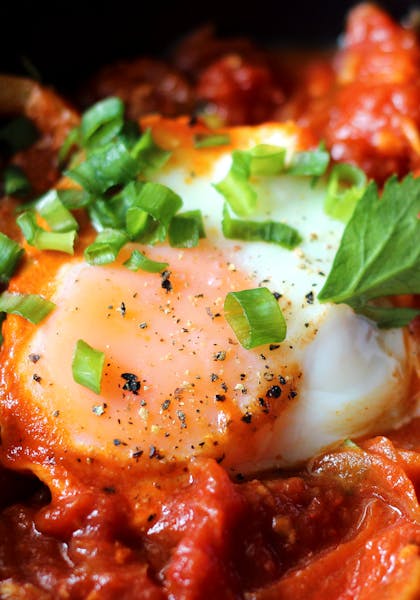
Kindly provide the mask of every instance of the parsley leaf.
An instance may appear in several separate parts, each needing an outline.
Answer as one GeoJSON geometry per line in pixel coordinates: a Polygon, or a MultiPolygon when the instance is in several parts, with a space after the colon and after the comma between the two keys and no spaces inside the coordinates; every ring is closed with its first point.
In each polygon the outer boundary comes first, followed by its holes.
{"type": "Polygon", "coordinates": [[[410,174],[400,183],[394,175],[386,182],[381,199],[375,182],[370,183],[356,207],[352,217],[346,227],[330,273],[324,286],[317,298],[322,302],[346,303],[353,307],[356,312],[363,314],[377,322],[379,326],[384,328],[405,326],[420,310],[393,307],[391,308],[369,304],[371,300],[399,294],[420,294],[420,179],[414,179],[410,174]]]}

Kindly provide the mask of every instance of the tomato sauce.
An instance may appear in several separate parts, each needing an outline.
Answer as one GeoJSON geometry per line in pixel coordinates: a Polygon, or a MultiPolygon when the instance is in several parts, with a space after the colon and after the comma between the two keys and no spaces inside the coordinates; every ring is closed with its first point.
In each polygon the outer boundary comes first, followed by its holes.
{"type": "MultiPolygon", "coordinates": [[[[172,478],[145,483],[143,492],[153,507],[144,524],[135,524],[118,485],[104,485],[99,493],[83,479],[83,466],[79,466],[77,495],[52,499],[49,490],[32,475],[0,469],[0,599],[161,600],[234,600],[381,599],[406,600],[420,597],[420,514],[418,498],[420,491],[420,418],[399,429],[374,438],[338,444],[293,473],[275,472],[253,479],[232,481],[222,466],[212,459],[194,460],[172,478]]],[[[353,162],[380,183],[393,172],[401,175],[420,168],[420,49],[415,32],[403,29],[376,7],[363,4],[351,13],[343,47],[334,56],[294,57],[300,67],[298,76],[285,67],[285,61],[265,53],[246,40],[219,41],[206,28],[185,41],[177,50],[170,65],[143,60],[105,68],[86,86],[82,101],[89,102],[112,92],[122,96],[133,119],[155,110],[171,116],[195,110],[210,114],[229,124],[256,123],[271,119],[292,118],[307,126],[319,138],[324,139],[335,160],[353,162]]],[[[14,161],[24,167],[37,190],[47,189],[59,174],[56,153],[68,130],[77,122],[77,114],[51,92],[31,87],[29,115],[43,134],[35,147],[18,155],[14,161]]],[[[2,202],[0,216],[10,236],[17,235],[12,220],[15,204],[11,199],[2,202]]],[[[413,338],[420,339],[420,319],[411,324],[413,338]]],[[[419,302],[411,297],[400,300],[404,306],[419,302]]],[[[417,378],[413,394],[420,393],[417,378]]]]}

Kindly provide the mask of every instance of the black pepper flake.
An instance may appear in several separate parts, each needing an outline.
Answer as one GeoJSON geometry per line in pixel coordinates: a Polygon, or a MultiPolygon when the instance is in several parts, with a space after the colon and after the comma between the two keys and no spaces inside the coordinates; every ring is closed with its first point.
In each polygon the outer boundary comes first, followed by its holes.
{"type": "Polygon", "coordinates": [[[116,492],[116,488],[113,486],[106,486],[102,488],[102,491],[108,494],[115,494],[116,492]]]}
{"type": "Polygon", "coordinates": [[[225,453],[223,453],[220,457],[216,458],[216,462],[219,464],[221,464],[225,458],[225,453]]]}
{"type": "Polygon", "coordinates": [[[252,419],[252,414],[248,412],[241,417],[241,421],[246,422],[244,423],[250,424],[252,419]]]}
{"type": "Polygon", "coordinates": [[[226,383],[224,382],[221,383],[221,388],[222,388],[224,392],[227,392],[228,391],[228,387],[226,383]]]}
{"type": "Polygon", "coordinates": [[[273,385],[273,386],[269,388],[266,394],[266,397],[269,398],[279,398],[281,395],[282,391],[279,385],[273,385]]]}
{"type": "Polygon", "coordinates": [[[42,379],[38,374],[34,373],[33,376],[33,380],[37,382],[38,383],[39,383],[43,380],[42,379]]]}
{"type": "Polygon", "coordinates": [[[314,300],[314,295],[312,291],[311,291],[305,295],[306,300],[308,304],[313,304],[314,300]]]}
{"type": "Polygon", "coordinates": [[[240,376],[240,380],[243,381],[246,379],[246,375],[245,373],[241,373],[240,376]]]}
{"type": "Polygon", "coordinates": [[[280,299],[282,296],[283,295],[275,291],[271,293],[273,294],[273,295],[276,300],[280,299]]]}
{"type": "Polygon", "coordinates": [[[60,413],[60,412],[59,410],[55,410],[53,413],[54,418],[55,417],[58,417],[60,413]]]}
{"type": "Polygon", "coordinates": [[[156,515],[157,514],[153,513],[151,514],[147,517],[147,521],[149,522],[153,521],[156,517],[156,515]]]}
{"type": "Polygon", "coordinates": [[[148,328],[146,327],[148,326],[146,322],[143,322],[139,324],[139,327],[142,329],[148,328]]]}
{"type": "Polygon", "coordinates": [[[278,344],[270,344],[269,346],[269,350],[272,351],[273,351],[279,348],[281,346],[278,344]]]}
{"type": "Polygon", "coordinates": [[[137,451],[133,451],[131,456],[135,459],[139,459],[143,454],[143,450],[135,450],[137,451]]]}
{"type": "Polygon", "coordinates": [[[281,385],[285,385],[286,383],[286,379],[282,376],[280,374],[279,379],[279,381],[281,385]]]}
{"type": "Polygon", "coordinates": [[[224,361],[226,357],[226,352],[224,351],[219,351],[213,355],[213,360],[218,361],[224,361]]]}
{"type": "Polygon", "coordinates": [[[162,288],[166,290],[168,294],[173,288],[169,278],[171,274],[171,272],[167,270],[166,270],[161,273],[162,280],[161,285],[162,288]]]}
{"type": "Polygon", "coordinates": [[[119,310],[122,316],[125,317],[126,313],[126,306],[124,302],[121,302],[119,310]]]}
{"type": "Polygon", "coordinates": [[[28,355],[28,359],[33,363],[37,363],[40,359],[42,357],[38,354],[32,353],[28,355]]]}
{"type": "Polygon", "coordinates": [[[103,403],[99,405],[95,405],[92,407],[92,411],[95,415],[100,416],[104,414],[106,407],[107,409],[107,404],[105,403],[103,403]]]}
{"type": "Polygon", "coordinates": [[[136,375],[131,373],[122,373],[121,376],[127,382],[123,385],[123,389],[131,392],[136,395],[138,395],[138,391],[140,390],[141,386],[141,384],[136,375]]]}
{"type": "Polygon", "coordinates": [[[215,400],[219,402],[221,402],[225,401],[226,397],[224,394],[216,394],[215,396],[215,400]]]}
{"type": "Polygon", "coordinates": [[[212,383],[213,382],[218,381],[219,377],[217,374],[213,373],[212,373],[210,377],[212,383]]]}
{"type": "Polygon", "coordinates": [[[113,442],[114,446],[120,446],[122,443],[120,439],[113,439],[113,442]]]}
{"type": "Polygon", "coordinates": [[[166,399],[162,404],[161,406],[162,410],[167,410],[169,407],[171,402],[170,399],[166,399]]]}
{"type": "Polygon", "coordinates": [[[292,390],[292,392],[291,390],[288,396],[290,399],[294,399],[297,395],[297,392],[292,390]]]}
{"type": "Polygon", "coordinates": [[[186,428],[186,416],[184,412],[180,410],[177,410],[176,413],[181,423],[181,428],[186,428]]]}

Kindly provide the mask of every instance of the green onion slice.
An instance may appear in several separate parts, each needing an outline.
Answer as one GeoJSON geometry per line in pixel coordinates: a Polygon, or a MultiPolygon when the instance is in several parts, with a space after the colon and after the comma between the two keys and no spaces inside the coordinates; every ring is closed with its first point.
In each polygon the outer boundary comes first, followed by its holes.
{"type": "Polygon", "coordinates": [[[36,201],[35,208],[48,224],[52,231],[63,232],[74,231],[78,229],[78,222],[64,205],[61,200],[57,191],[55,190],[51,190],[36,201]]]}
{"type": "MultiPolygon", "coordinates": [[[[125,189],[125,193],[131,198],[130,203],[132,208],[140,209],[155,219],[164,229],[166,234],[170,221],[181,207],[183,203],[181,198],[172,190],[163,184],[148,182],[143,184],[139,182],[131,182],[125,189]]],[[[127,231],[130,227],[130,210],[127,210],[127,231]]]]}
{"type": "Polygon", "coordinates": [[[72,364],[73,379],[78,383],[98,394],[100,393],[102,374],[104,365],[105,357],[104,353],[93,348],[80,338],[76,344],[72,364]]]}
{"type": "Polygon", "coordinates": [[[87,262],[92,265],[102,265],[114,262],[117,257],[119,252],[128,240],[127,234],[122,231],[110,229],[105,229],[98,234],[94,242],[87,247],[84,252],[84,255],[87,262]]]}
{"type": "Polygon", "coordinates": [[[251,173],[251,155],[246,151],[235,150],[232,154],[232,162],[230,170],[224,179],[213,186],[223,196],[233,211],[239,216],[247,216],[253,213],[256,207],[257,201],[257,196],[256,192],[251,185],[248,180],[251,173]]]}
{"type": "Polygon", "coordinates": [[[227,134],[222,134],[212,133],[208,134],[204,133],[196,133],[193,139],[194,143],[194,147],[199,149],[204,148],[214,147],[231,144],[230,136],[227,134]]]}
{"type": "Polygon", "coordinates": [[[111,141],[122,129],[124,122],[124,105],[120,98],[114,97],[110,97],[98,102],[85,111],[82,117],[80,129],[81,131],[82,145],[85,147],[92,147],[105,144],[111,141]]]}
{"type": "Polygon", "coordinates": [[[169,226],[168,235],[170,246],[180,248],[190,248],[198,246],[199,236],[199,226],[194,218],[176,215],[171,221],[169,226]]]}
{"type": "Polygon", "coordinates": [[[56,190],[60,201],[68,210],[74,210],[87,207],[93,201],[92,197],[86,191],[78,189],[64,189],[60,190],[56,190]]]}
{"type": "Polygon", "coordinates": [[[40,227],[36,222],[36,218],[33,212],[27,211],[17,217],[16,221],[20,228],[25,238],[29,244],[41,250],[53,250],[62,252],[73,255],[74,251],[74,243],[77,235],[75,230],[66,232],[53,232],[47,231],[40,227]]]}
{"type": "Polygon", "coordinates": [[[260,144],[251,149],[249,153],[251,157],[250,168],[251,175],[264,176],[276,175],[284,171],[285,165],[286,151],[285,149],[274,145],[264,144],[260,144]]]}
{"type": "Polygon", "coordinates": [[[80,127],[73,127],[68,133],[58,153],[58,160],[60,165],[67,161],[72,150],[73,149],[81,145],[81,136],[80,127]]]}
{"type": "Polygon", "coordinates": [[[322,143],[316,150],[297,152],[293,155],[290,166],[287,170],[288,173],[292,175],[307,176],[312,176],[317,177],[321,176],[325,173],[329,163],[330,157],[328,152],[322,143]]]}
{"type": "Polygon", "coordinates": [[[231,292],[227,294],[224,305],[225,318],[233,330],[238,340],[244,348],[251,349],[261,345],[282,342],[286,336],[286,322],[279,306],[272,293],[268,288],[263,287],[235,292],[231,292]]]}
{"type": "Polygon", "coordinates": [[[147,272],[152,273],[159,273],[165,270],[170,264],[163,262],[154,261],[148,258],[142,253],[138,250],[134,249],[130,257],[123,263],[127,268],[133,271],[137,271],[140,269],[147,272]]]}
{"type": "Polygon", "coordinates": [[[172,152],[163,150],[154,141],[151,130],[149,127],[145,132],[131,151],[133,157],[137,162],[139,166],[139,170],[143,175],[147,176],[163,166],[171,156],[172,152]]]}
{"type": "Polygon", "coordinates": [[[227,205],[225,204],[223,213],[222,228],[224,236],[229,239],[235,239],[249,241],[263,241],[277,244],[290,250],[298,246],[302,241],[302,237],[296,229],[284,223],[272,221],[256,221],[233,219],[230,215],[227,205]]]}
{"type": "Polygon", "coordinates": [[[19,315],[34,324],[37,324],[43,320],[55,307],[54,303],[38,295],[32,294],[25,294],[4,292],[0,296],[0,312],[19,315]]]}
{"type": "Polygon", "coordinates": [[[11,196],[19,196],[24,195],[31,190],[31,186],[29,181],[25,173],[19,166],[15,165],[10,165],[5,168],[3,173],[4,189],[5,194],[11,196]]]}
{"type": "Polygon", "coordinates": [[[334,166],[330,173],[327,185],[327,194],[324,205],[324,209],[325,213],[332,217],[345,223],[348,222],[352,214],[357,203],[366,190],[367,182],[366,174],[359,168],[350,164],[342,163],[334,166]]]}
{"type": "Polygon", "coordinates": [[[139,166],[133,158],[125,145],[122,141],[117,139],[113,142],[96,148],[91,152],[86,160],[75,167],[65,172],[66,175],[78,183],[88,192],[95,195],[101,195],[115,185],[126,184],[136,177],[139,171],[139,166]]]}
{"type": "Polygon", "coordinates": [[[23,253],[23,249],[19,245],[19,244],[4,234],[0,232],[0,282],[4,284],[7,283],[13,274],[18,263],[23,253]]]}

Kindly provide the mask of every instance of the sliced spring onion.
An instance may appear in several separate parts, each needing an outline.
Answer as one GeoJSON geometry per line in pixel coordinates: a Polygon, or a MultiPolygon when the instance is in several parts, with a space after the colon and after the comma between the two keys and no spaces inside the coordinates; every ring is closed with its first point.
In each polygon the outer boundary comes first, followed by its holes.
{"type": "Polygon", "coordinates": [[[213,184],[215,188],[225,199],[233,211],[240,216],[247,216],[253,213],[256,207],[257,200],[257,196],[256,192],[251,185],[248,180],[251,173],[250,167],[251,161],[250,153],[237,150],[232,152],[232,162],[230,170],[224,179],[217,184],[213,184]]]}
{"type": "Polygon", "coordinates": [[[158,273],[164,271],[169,265],[165,262],[160,262],[154,261],[148,258],[142,253],[135,249],[132,253],[130,257],[123,263],[127,268],[133,271],[137,271],[140,269],[147,272],[154,273],[158,273]]]}
{"type": "Polygon", "coordinates": [[[266,144],[260,144],[251,149],[249,153],[251,157],[250,168],[251,175],[265,176],[276,175],[284,171],[286,154],[286,149],[277,146],[266,144]]]}
{"type": "Polygon", "coordinates": [[[61,190],[56,190],[59,198],[63,205],[69,210],[74,210],[86,207],[93,201],[92,197],[86,191],[78,189],[63,189],[61,190]]]}
{"type": "Polygon", "coordinates": [[[93,348],[80,338],[76,344],[72,364],[72,372],[74,381],[98,394],[100,393],[102,374],[104,365],[105,357],[104,353],[93,348]]]}
{"type": "Polygon", "coordinates": [[[332,217],[345,223],[347,223],[351,216],[358,201],[364,193],[367,185],[367,179],[366,174],[362,170],[355,166],[350,164],[342,163],[334,166],[330,173],[327,185],[327,193],[324,205],[324,209],[325,213],[332,217]]]}
{"type": "Polygon", "coordinates": [[[119,252],[128,240],[127,235],[122,231],[110,229],[105,229],[98,234],[94,242],[87,247],[84,252],[84,255],[87,262],[92,265],[101,265],[114,262],[119,252]]]}
{"type": "Polygon", "coordinates": [[[198,246],[199,236],[199,226],[194,218],[177,215],[173,217],[169,225],[168,236],[169,242],[171,247],[184,248],[190,248],[198,246]]]}
{"type": "Polygon", "coordinates": [[[137,162],[139,166],[139,170],[143,175],[147,176],[164,165],[172,154],[170,151],[166,151],[159,147],[154,141],[152,134],[151,129],[147,129],[131,151],[133,157],[137,162]]]}
{"type": "Polygon", "coordinates": [[[25,238],[29,244],[41,250],[54,250],[70,254],[74,254],[74,243],[77,235],[75,230],[66,232],[53,232],[47,231],[40,227],[36,222],[36,218],[33,212],[27,211],[17,217],[16,221],[20,228],[25,238]]]}
{"type": "MultiPolygon", "coordinates": [[[[172,190],[163,184],[148,182],[144,184],[133,182],[126,187],[126,193],[131,195],[132,200],[131,202],[132,206],[140,209],[148,214],[160,224],[167,231],[171,220],[182,205],[182,199],[172,190]]],[[[127,230],[129,229],[130,211],[127,211],[127,230]]]]}
{"type": "Polygon", "coordinates": [[[122,129],[124,122],[124,105],[120,98],[114,97],[110,97],[96,103],[83,113],[80,127],[82,143],[84,147],[92,147],[105,144],[111,141],[122,129]]]}
{"type": "Polygon", "coordinates": [[[123,141],[127,148],[131,150],[139,140],[141,133],[138,123],[134,120],[126,119],[121,130],[117,136],[123,141]]]}
{"type": "Polygon", "coordinates": [[[96,148],[91,152],[86,160],[73,168],[64,172],[67,176],[74,180],[90,193],[96,195],[101,195],[113,186],[121,184],[125,184],[134,179],[139,171],[139,166],[133,158],[125,145],[122,141],[117,139],[113,142],[96,148]]]}
{"type": "Polygon", "coordinates": [[[55,190],[51,190],[36,201],[35,208],[48,224],[52,231],[59,232],[65,232],[78,230],[78,222],[63,204],[60,199],[58,192],[55,190]]]}
{"type": "Polygon", "coordinates": [[[81,145],[81,136],[80,127],[75,127],[69,131],[58,153],[58,160],[60,165],[66,162],[73,148],[81,145]]]}
{"type": "Polygon", "coordinates": [[[224,305],[225,318],[233,330],[238,340],[244,348],[249,349],[266,344],[282,342],[286,336],[286,323],[278,303],[268,288],[262,287],[236,292],[231,292],[227,294],[224,305]]]}
{"type": "Polygon", "coordinates": [[[32,294],[24,294],[4,292],[0,296],[0,312],[19,315],[34,324],[37,324],[43,320],[55,307],[54,303],[38,295],[32,294]]]}
{"type": "Polygon", "coordinates": [[[176,217],[189,218],[194,219],[196,222],[198,227],[199,237],[201,239],[206,237],[204,226],[203,217],[200,209],[193,209],[195,210],[185,211],[176,215],[176,217]]]}
{"type": "Polygon", "coordinates": [[[31,187],[30,183],[27,177],[24,172],[19,166],[15,165],[10,165],[5,168],[3,172],[4,190],[5,194],[11,196],[19,196],[24,195],[30,191],[31,187]]]}
{"type": "Polygon", "coordinates": [[[39,132],[31,120],[24,116],[20,116],[11,120],[0,129],[0,144],[5,146],[10,154],[14,154],[17,152],[29,147],[36,141],[39,136],[39,132]]]}
{"type": "Polygon", "coordinates": [[[224,236],[229,239],[234,239],[250,241],[263,241],[277,244],[288,249],[292,249],[298,246],[302,242],[302,237],[296,229],[284,223],[272,221],[255,221],[234,219],[230,216],[228,207],[225,205],[223,213],[222,228],[224,236]]]}
{"type": "Polygon", "coordinates": [[[221,146],[230,144],[231,142],[230,136],[228,134],[214,133],[206,134],[208,133],[196,133],[193,139],[195,148],[205,148],[221,146]]]}
{"type": "Polygon", "coordinates": [[[288,173],[292,175],[307,176],[312,176],[317,177],[321,176],[325,173],[329,163],[330,157],[328,152],[322,143],[316,150],[297,152],[293,155],[290,166],[287,170],[288,173]]]}
{"type": "Polygon", "coordinates": [[[23,253],[23,249],[19,245],[19,244],[4,234],[0,232],[0,282],[4,284],[8,282],[10,278],[13,274],[18,263],[23,253]]]}
{"type": "Polygon", "coordinates": [[[123,229],[125,219],[120,214],[113,210],[113,207],[110,202],[102,198],[99,198],[88,206],[87,209],[92,226],[99,232],[105,229],[123,229]]]}

